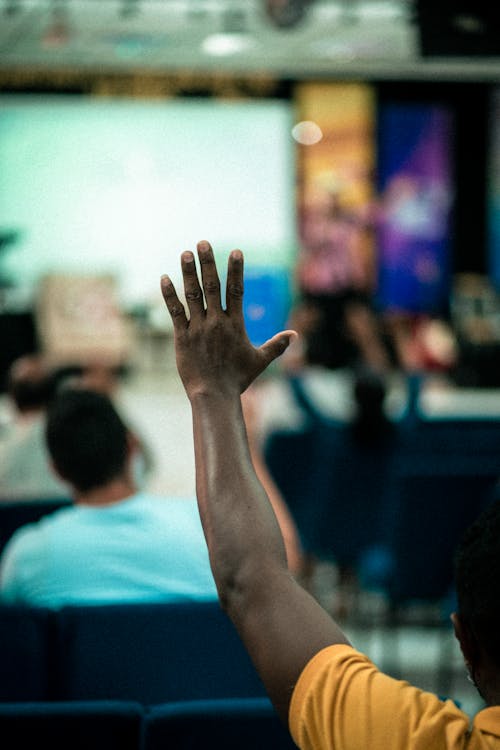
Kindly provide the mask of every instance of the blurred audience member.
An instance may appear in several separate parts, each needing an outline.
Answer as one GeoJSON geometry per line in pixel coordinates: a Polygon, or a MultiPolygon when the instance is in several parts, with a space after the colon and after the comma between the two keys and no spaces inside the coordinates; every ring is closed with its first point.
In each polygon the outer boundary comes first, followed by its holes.
{"type": "Polygon", "coordinates": [[[70,604],[96,604],[101,602],[164,601],[188,599],[202,600],[216,598],[216,592],[195,499],[155,497],[138,491],[132,467],[136,443],[108,397],[97,391],[66,387],[53,399],[48,410],[46,434],[51,458],[59,475],[70,485],[74,503],[18,530],[7,545],[0,561],[0,600],[4,602],[55,608],[70,604]]]}
{"type": "Polygon", "coordinates": [[[445,320],[427,315],[413,315],[401,313],[391,313],[386,315],[386,326],[392,339],[396,356],[397,364],[403,372],[410,373],[417,371],[444,375],[450,372],[457,363],[458,355],[458,342],[452,328],[445,320]]]}
{"type": "Polygon", "coordinates": [[[300,379],[301,387],[311,407],[324,417],[346,423],[351,422],[358,409],[355,394],[355,383],[359,373],[372,372],[374,377],[378,374],[384,381],[386,392],[383,406],[389,416],[396,418],[403,411],[406,395],[404,379],[400,371],[384,366],[387,361],[385,354],[379,357],[379,325],[373,334],[373,318],[365,313],[365,309],[354,304],[346,308],[346,318],[349,322],[349,328],[344,330],[341,336],[329,335],[323,323],[322,311],[312,301],[301,300],[292,308],[287,325],[299,334],[290,344],[271,374],[264,375],[251,389],[255,394],[254,420],[255,430],[261,445],[265,443],[268,435],[277,429],[298,430],[306,425],[306,416],[298,404],[289,383],[289,377],[300,379]],[[370,356],[365,356],[370,349],[370,356]]]}
{"type": "Polygon", "coordinates": [[[370,447],[381,448],[386,441],[394,435],[394,424],[390,419],[385,408],[385,401],[387,389],[384,379],[377,373],[368,370],[357,375],[354,384],[354,398],[356,405],[356,410],[352,421],[351,432],[354,441],[360,447],[370,447]]]}
{"type": "Polygon", "coordinates": [[[123,374],[121,368],[113,366],[106,362],[95,360],[83,364],[70,373],[64,382],[69,385],[102,393],[110,398],[127,425],[129,432],[133,436],[136,447],[133,458],[133,470],[135,479],[139,487],[145,489],[154,469],[154,462],[152,453],[147,443],[140,434],[136,426],[132,426],[130,416],[124,413],[126,410],[121,402],[120,393],[120,384],[123,374]]]}
{"type": "Polygon", "coordinates": [[[56,373],[47,366],[43,358],[36,354],[27,354],[15,360],[7,373],[7,398],[12,410],[12,421],[2,435],[0,442],[0,501],[49,499],[69,496],[69,488],[54,472],[51,467],[44,436],[46,410],[57,384],[56,373]]]}

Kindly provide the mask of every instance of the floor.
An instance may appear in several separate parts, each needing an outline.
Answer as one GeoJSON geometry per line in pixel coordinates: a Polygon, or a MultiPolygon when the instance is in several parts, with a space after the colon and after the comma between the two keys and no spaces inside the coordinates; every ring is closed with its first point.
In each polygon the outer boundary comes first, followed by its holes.
{"type": "MultiPolygon", "coordinates": [[[[137,357],[137,364],[120,387],[118,399],[123,411],[147,443],[153,455],[154,469],[149,482],[149,489],[155,493],[185,496],[194,494],[194,460],[192,442],[190,409],[176,372],[170,341],[145,342],[137,357]]],[[[408,680],[419,687],[452,698],[471,716],[483,706],[473,685],[468,682],[459,649],[453,637],[451,626],[445,629],[421,627],[417,624],[408,624],[396,630],[389,630],[378,624],[383,603],[365,593],[356,603],[352,612],[344,617],[342,625],[353,645],[366,653],[378,665],[390,673],[408,680]],[[356,616],[362,609],[365,613],[362,622],[356,616]]],[[[338,575],[333,565],[323,564],[317,567],[310,587],[313,594],[329,612],[337,611],[339,592],[338,575]]]]}

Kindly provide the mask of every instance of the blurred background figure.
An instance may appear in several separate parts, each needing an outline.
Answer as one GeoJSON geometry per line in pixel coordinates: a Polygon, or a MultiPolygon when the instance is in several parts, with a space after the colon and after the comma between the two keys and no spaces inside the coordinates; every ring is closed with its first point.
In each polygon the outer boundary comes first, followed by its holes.
{"type": "Polygon", "coordinates": [[[57,373],[47,365],[43,357],[38,354],[28,354],[15,360],[8,371],[7,384],[7,397],[12,419],[0,436],[0,500],[29,500],[59,498],[69,497],[69,488],[53,471],[46,446],[44,434],[47,408],[55,392],[57,384],[57,373]]]}
{"type": "Polygon", "coordinates": [[[48,407],[46,432],[48,449],[55,471],[68,485],[73,503],[46,516],[36,523],[25,525],[15,532],[2,553],[0,572],[0,598],[3,602],[56,608],[70,604],[96,604],[106,602],[142,602],[216,599],[216,592],[195,498],[159,497],[140,490],[135,479],[133,457],[138,445],[107,395],[97,391],[66,385],[55,394],[48,407]]]}
{"type": "Polygon", "coordinates": [[[92,359],[78,366],[70,368],[59,368],[59,381],[67,386],[95,391],[109,397],[125,422],[129,431],[130,439],[134,441],[135,448],[132,458],[132,462],[135,480],[140,487],[145,488],[154,471],[154,458],[148,443],[137,426],[132,424],[133,420],[122,400],[121,395],[123,380],[127,377],[125,368],[96,359],[92,359]],[[66,370],[66,376],[63,380],[62,375],[66,370]]]}

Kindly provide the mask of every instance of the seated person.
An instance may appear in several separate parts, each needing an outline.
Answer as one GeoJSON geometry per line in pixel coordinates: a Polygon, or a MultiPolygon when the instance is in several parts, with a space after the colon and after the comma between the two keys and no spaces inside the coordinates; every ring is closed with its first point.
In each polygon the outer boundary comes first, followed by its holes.
{"type": "Polygon", "coordinates": [[[55,374],[38,354],[27,354],[15,360],[11,365],[7,374],[6,396],[12,411],[12,419],[0,441],[0,501],[35,500],[69,498],[69,487],[51,470],[44,434],[46,409],[56,386],[55,374]]]}
{"type": "Polygon", "coordinates": [[[500,611],[497,586],[500,575],[500,505],[495,502],[465,536],[457,560],[458,611],[452,617],[468,672],[488,707],[476,714],[473,721],[450,700],[445,700],[384,674],[365,656],[353,648],[340,628],[316,601],[289,574],[282,536],[267,495],[253,468],[243,418],[240,394],[285,350],[296,332],[283,330],[259,347],[253,347],[246,334],[243,315],[243,255],[238,249],[229,256],[225,310],[221,305],[220,284],[212,250],[208,242],[200,242],[197,247],[203,281],[199,281],[193,252],[182,253],[181,262],[189,318],[168,276],[162,277],[162,292],[173,322],[177,367],[192,408],[193,419],[198,503],[220,601],[237,628],[275,706],[301,750],[420,750],[473,750],[500,749],[500,611]]]}
{"type": "Polygon", "coordinates": [[[155,467],[152,453],[148,444],[140,434],[136,427],[131,424],[130,417],[120,400],[120,381],[124,373],[120,367],[98,360],[90,360],[73,367],[60,368],[58,372],[58,382],[62,385],[69,385],[75,388],[81,387],[87,390],[91,390],[103,393],[109,397],[122,419],[126,424],[128,431],[134,433],[135,448],[134,455],[134,477],[140,489],[147,489],[149,482],[153,475],[155,467]]]}
{"type": "Polygon", "coordinates": [[[7,544],[0,561],[0,602],[57,608],[69,604],[92,604],[118,602],[146,602],[190,599],[195,600],[215,599],[216,593],[195,499],[161,498],[138,492],[133,470],[134,437],[126,428],[109,398],[104,394],[79,388],[64,388],[52,401],[47,414],[47,443],[55,469],[71,488],[74,503],[18,530],[7,544]]]}

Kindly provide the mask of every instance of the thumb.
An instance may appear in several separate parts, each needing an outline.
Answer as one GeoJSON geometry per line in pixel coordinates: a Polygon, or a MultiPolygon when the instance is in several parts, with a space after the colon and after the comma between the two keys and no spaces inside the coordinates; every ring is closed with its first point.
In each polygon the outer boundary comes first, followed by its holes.
{"type": "Polygon", "coordinates": [[[292,340],[299,336],[295,330],[287,330],[276,334],[259,347],[259,350],[263,356],[266,367],[279,356],[283,354],[290,344],[292,340]]]}

